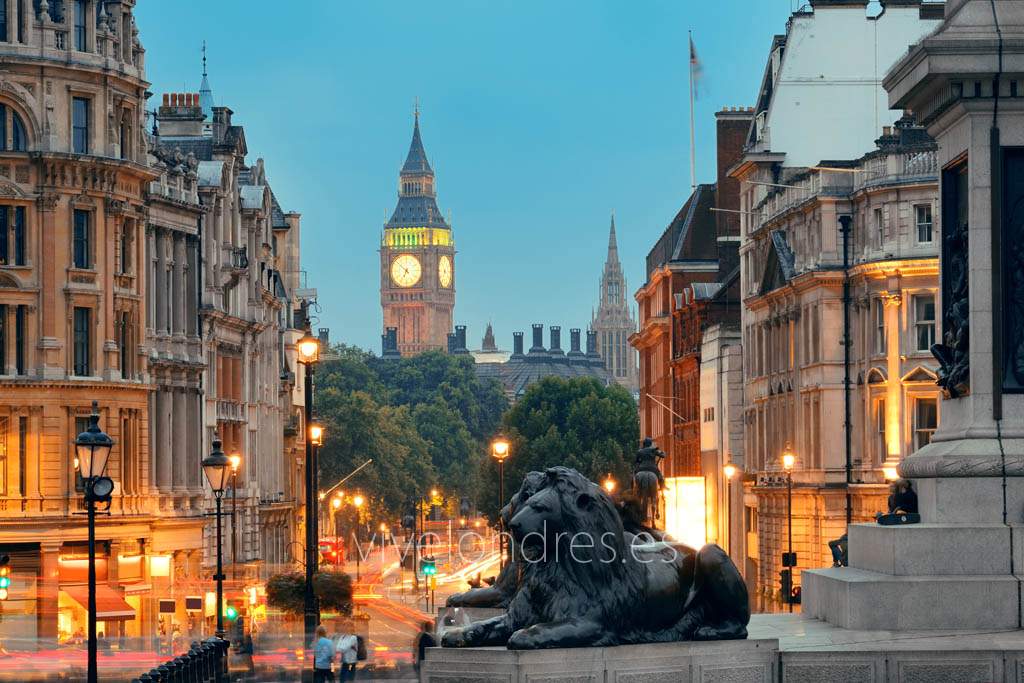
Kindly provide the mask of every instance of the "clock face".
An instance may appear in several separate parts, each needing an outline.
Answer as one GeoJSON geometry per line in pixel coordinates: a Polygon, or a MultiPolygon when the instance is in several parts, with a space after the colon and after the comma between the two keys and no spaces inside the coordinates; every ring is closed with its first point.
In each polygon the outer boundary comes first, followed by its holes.
{"type": "Polygon", "coordinates": [[[452,263],[450,258],[446,255],[441,255],[438,266],[438,277],[440,285],[445,288],[450,287],[452,282],[452,263]]]}
{"type": "Polygon", "coordinates": [[[391,277],[395,284],[401,287],[411,287],[418,283],[420,279],[422,270],[419,260],[414,256],[410,254],[404,254],[399,256],[393,261],[391,269],[391,277]]]}

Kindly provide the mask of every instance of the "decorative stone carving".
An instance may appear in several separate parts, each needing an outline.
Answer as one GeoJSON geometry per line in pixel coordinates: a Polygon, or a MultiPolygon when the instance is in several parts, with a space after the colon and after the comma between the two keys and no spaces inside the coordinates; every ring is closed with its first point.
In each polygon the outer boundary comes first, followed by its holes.
{"type": "Polygon", "coordinates": [[[943,279],[949,283],[948,290],[951,299],[945,303],[943,315],[943,341],[932,346],[931,351],[940,364],[937,384],[942,387],[949,398],[958,398],[969,393],[969,341],[968,258],[968,225],[965,221],[961,226],[950,228],[942,263],[943,279]]]}

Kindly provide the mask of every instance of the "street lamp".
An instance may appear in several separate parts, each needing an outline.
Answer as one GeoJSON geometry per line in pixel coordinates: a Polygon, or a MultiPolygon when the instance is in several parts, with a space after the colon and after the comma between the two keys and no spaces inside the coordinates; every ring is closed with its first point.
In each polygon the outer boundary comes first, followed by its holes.
{"type": "Polygon", "coordinates": [[[356,508],[356,522],[354,534],[356,549],[356,555],[357,575],[356,579],[358,582],[361,578],[360,561],[361,549],[359,545],[359,536],[358,531],[360,527],[360,517],[361,509],[365,502],[365,498],[360,494],[353,495],[353,504],[356,508]]]}
{"type": "Polygon", "coordinates": [[[793,602],[792,571],[796,564],[796,559],[793,553],[792,544],[792,470],[795,464],[796,457],[789,442],[787,442],[782,455],[782,464],[786,472],[787,492],[787,540],[788,550],[784,559],[784,571],[788,571],[788,584],[786,588],[786,600],[789,612],[793,612],[793,602]]]}
{"type": "Polygon", "coordinates": [[[499,549],[500,567],[503,569],[505,565],[505,554],[504,521],[501,517],[500,512],[505,505],[504,490],[504,462],[510,454],[510,443],[507,438],[499,434],[492,440],[491,447],[491,455],[497,460],[499,473],[499,500],[498,504],[499,518],[499,549]]]}
{"type": "Polygon", "coordinates": [[[310,441],[312,445],[317,447],[321,446],[323,442],[324,430],[323,426],[318,423],[312,423],[310,426],[310,441]]]}
{"type": "Polygon", "coordinates": [[[232,504],[231,518],[232,530],[232,577],[233,581],[237,581],[237,539],[238,535],[237,530],[237,476],[241,462],[241,456],[236,453],[229,457],[231,472],[232,504]]]}
{"type": "Polygon", "coordinates": [[[96,683],[98,679],[96,619],[97,613],[96,597],[95,536],[96,502],[109,502],[113,489],[113,483],[110,478],[103,476],[110,452],[115,442],[99,428],[98,402],[93,400],[88,429],[77,436],[75,443],[75,458],[85,485],[85,498],[87,506],[88,542],[88,656],[87,683],[96,683]]]}
{"type": "Polygon", "coordinates": [[[610,495],[615,491],[616,487],[616,483],[609,472],[602,484],[607,493],[610,495]]]}
{"type": "Polygon", "coordinates": [[[225,634],[223,619],[223,583],[224,577],[222,565],[222,536],[221,513],[222,498],[226,488],[231,460],[221,450],[222,442],[215,433],[212,444],[212,451],[209,456],[203,459],[201,465],[215,498],[216,534],[216,573],[213,577],[216,583],[216,601],[217,605],[215,634],[217,638],[223,638],[225,634]]]}
{"type": "MultiPolygon", "coordinates": [[[[319,611],[314,589],[314,577],[318,570],[318,507],[314,503],[318,489],[318,472],[312,434],[307,434],[305,440],[305,541],[306,551],[304,597],[304,633],[307,646],[314,641],[315,630],[319,621],[319,611]]],[[[313,425],[313,378],[315,366],[319,360],[320,348],[320,340],[312,335],[310,321],[307,317],[303,336],[296,343],[297,361],[305,366],[304,379],[304,424],[308,427],[313,425]]],[[[305,675],[311,675],[314,663],[310,657],[310,671],[305,675]]]]}
{"type": "Polygon", "coordinates": [[[733,478],[737,472],[737,468],[732,463],[728,463],[723,468],[723,473],[726,479],[726,525],[727,553],[732,556],[731,541],[732,536],[731,521],[731,483],[733,478]]]}

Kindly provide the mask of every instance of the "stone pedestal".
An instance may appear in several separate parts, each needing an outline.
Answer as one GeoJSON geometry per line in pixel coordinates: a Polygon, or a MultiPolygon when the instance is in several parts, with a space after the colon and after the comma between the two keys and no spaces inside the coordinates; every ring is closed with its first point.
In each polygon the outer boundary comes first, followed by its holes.
{"type": "Polygon", "coordinates": [[[527,683],[533,681],[548,683],[702,683],[706,682],[753,683],[776,683],[778,639],[664,643],[610,647],[515,651],[502,648],[428,648],[421,672],[420,683],[527,683]]]}

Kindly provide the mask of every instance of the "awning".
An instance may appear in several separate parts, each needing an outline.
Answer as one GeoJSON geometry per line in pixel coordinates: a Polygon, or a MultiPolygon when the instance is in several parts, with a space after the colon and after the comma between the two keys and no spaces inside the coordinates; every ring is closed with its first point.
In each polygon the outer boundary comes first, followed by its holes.
{"type": "MultiPolygon", "coordinates": [[[[103,621],[136,619],[135,609],[125,601],[121,595],[106,584],[97,584],[96,592],[97,619],[103,621]]],[[[84,609],[88,610],[88,585],[76,585],[74,586],[62,586],[61,589],[84,609]]]]}

